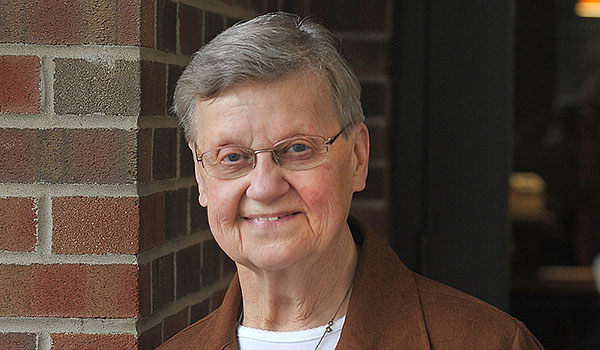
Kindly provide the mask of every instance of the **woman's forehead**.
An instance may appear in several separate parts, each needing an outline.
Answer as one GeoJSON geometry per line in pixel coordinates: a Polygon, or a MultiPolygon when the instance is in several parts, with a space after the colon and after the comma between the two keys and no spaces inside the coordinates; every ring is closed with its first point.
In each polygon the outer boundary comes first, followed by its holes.
{"type": "Polygon", "coordinates": [[[337,129],[339,123],[329,91],[314,75],[312,77],[300,76],[292,76],[277,82],[245,84],[227,90],[215,99],[204,101],[199,101],[197,110],[198,124],[198,136],[209,142],[230,138],[243,137],[251,138],[255,134],[259,134],[263,131],[268,133],[269,137],[274,141],[297,134],[316,134],[326,133],[330,128],[337,129]]]}

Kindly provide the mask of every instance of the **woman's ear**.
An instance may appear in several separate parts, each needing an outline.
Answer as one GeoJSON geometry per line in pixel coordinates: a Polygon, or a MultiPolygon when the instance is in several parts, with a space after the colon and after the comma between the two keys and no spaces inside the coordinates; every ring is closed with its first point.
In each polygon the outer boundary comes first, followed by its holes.
{"type": "Polygon", "coordinates": [[[202,177],[199,173],[204,170],[200,168],[203,167],[197,159],[197,153],[195,143],[189,140],[188,145],[192,153],[194,165],[194,173],[196,181],[198,186],[198,190],[199,194],[198,201],[201,206],[206,207],[208,203],[205,187],[202,177]]]}
{"type": "Polygon", "coordinates": [[[352,188],[354,192],[361,192],[366,186],[366,180],[368,171],[370,144],[368,128],[364,123],[360,123],[355,126],[356,129],[353,134],[353,171],[353,179],[352,188]]]}

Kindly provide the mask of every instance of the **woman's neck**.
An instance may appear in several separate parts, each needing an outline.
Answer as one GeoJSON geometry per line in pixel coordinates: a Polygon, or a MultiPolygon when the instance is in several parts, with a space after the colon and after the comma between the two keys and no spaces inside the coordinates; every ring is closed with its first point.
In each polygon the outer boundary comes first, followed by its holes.
{"type": "Polygon", "coordinates": [[[358,250],[349,232],[341,237],[340,241],[330,245],[332,249],[319,255],[314,261],[307,261],[296,264],[282,271],[255,271],[238,264],[238,270],[243,298],[243,325],[249,327],[277,331],[291,331],[311,328],[323,325],[330,321],[334,315],[336,319],[342,317],[346,312],[349,299],[348,295],[351,287],[358,259],[358,250]]]}

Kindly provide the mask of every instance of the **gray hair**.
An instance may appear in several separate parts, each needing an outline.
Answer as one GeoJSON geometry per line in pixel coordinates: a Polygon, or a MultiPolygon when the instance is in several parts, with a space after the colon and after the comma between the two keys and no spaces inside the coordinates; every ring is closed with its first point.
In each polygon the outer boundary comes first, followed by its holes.
{"type": "Polygon", "coordinates": [[[173,110],[177,115],[188,140],[194,140],[195,136],[197,119],[195,115],[195,106],[197,99],[204,100],[215,98],[223,91],[238,84],[246,82],[266,82],[287,77],[292,74],[305,71],[315,73],[327,79],[329,87],[340,122],[344,126],[356,124],[365,120],[360,101],[360,85],[356,76],[345,59],[341,56],[341,46],[338,39],[324,27],[312,21],[287,13],[277,12],[263,15],[247,21],[238,23],[221,33],[195,53],[192,60],[182,74],[175,89],[173,110]]]}

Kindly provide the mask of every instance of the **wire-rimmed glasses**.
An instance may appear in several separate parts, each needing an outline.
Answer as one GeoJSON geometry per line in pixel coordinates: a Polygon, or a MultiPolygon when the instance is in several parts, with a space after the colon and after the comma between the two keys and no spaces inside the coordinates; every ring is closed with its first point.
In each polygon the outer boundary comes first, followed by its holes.
{"type": "Polygon", "coordinates": [[[257,159],[257,154],[266,152],[270,152],[275,163],[284,169],[296,171],[301,170],[307,170],[315,167],[321,164],[325,161],[329,146],[345,131],[345,127],[333,137],[325,138],[321,136],[296,136],[282,140],[276,143],[270,148],[266,148],[255,150],[239,145],[228,145],[215,148],[206,151],[202,153],[197,157],[197,161],[200,162],[208,175],[220,179],[233,179],[245,176],[256,166],[257,159]]]}

